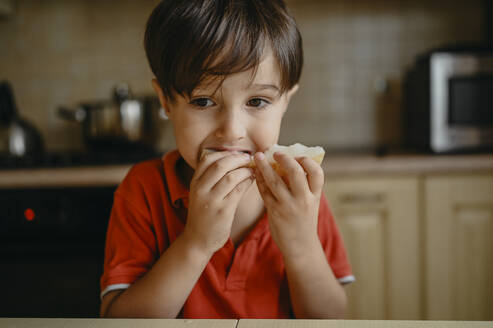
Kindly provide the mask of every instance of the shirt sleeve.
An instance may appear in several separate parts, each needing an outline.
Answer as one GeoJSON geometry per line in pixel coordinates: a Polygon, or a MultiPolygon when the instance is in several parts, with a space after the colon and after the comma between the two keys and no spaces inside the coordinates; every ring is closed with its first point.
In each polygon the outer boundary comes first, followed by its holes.
{"type": "Polygon", "coordinates": [[[144,198],[144,193],[133,186],[131,202],[125,192],[129,189],[129,181],[124,181],[115,193],[114,200],[107,231],[105,248],[104,267],[104,271],[100,281],[101,293],[101,298],[109,291],[117,289],[123,289],[127,288],[140,277],[148,271],[157,260],[159,256],[157,243],[153,231],[149,210],[144,206],[138,206],[142,203],[146,203],[144,199],[139,202],[139,198],[144,198]]]}
{"type": "Polygon", "coordinates": [[[341,284],[346,284],[355,281],[355,278],[352,272],[343,240],[335,221],[324,194],[322,194],[320,204],[319,211],[318,232],[321,243],[330,266],[335,276],[341,284]]]}

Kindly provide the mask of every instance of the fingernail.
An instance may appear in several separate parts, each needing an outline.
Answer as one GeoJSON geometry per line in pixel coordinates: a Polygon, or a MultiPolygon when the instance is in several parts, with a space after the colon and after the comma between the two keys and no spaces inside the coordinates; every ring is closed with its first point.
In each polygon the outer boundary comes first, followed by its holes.
{"type": "Polygon", "coordinates": [[[265,157],[264,153],[260,152],[258,152],[254,155],[260,160],[264,160],[265,158],[265,157]]]}

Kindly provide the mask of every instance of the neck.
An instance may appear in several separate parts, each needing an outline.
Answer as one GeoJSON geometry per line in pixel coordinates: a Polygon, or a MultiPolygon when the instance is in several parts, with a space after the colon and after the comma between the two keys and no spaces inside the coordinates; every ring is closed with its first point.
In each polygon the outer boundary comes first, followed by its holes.
{"type": "Polygon", "coordinates": [[[242,198],[239,204],[235,214],[236,218],[246,215],[247,217],[251,217],[256,220],[260,218],[264,210],[264,206],[262,198],[258,190],[256,183],[254,182],[245,193],[242,198]]]}

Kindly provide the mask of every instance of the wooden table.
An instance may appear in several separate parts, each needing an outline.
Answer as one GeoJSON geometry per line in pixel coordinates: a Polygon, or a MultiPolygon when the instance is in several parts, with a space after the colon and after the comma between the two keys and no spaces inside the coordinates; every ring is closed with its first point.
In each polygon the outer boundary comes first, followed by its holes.
{"type": "Polygon", "coordinates": [[[452,328],[467,327],[474,328],[493,327],[493,322],[463,321],[399,321],[389,320],[385,321],[371,320],[268,320],[250,319],[248,320],[239,320],[237,328],[262,328],[266,327],[273,328],[392,328],[413,328],[417,327],[426,328],[452,328]]]}
{"type": "Polygon", "coordinates": [[[272,320],[250,319],[233,320],[185,319],[49,319],[27,318],[0,318],[0,328],[63,328],[67,327],[112,328],[124,328],[128,327],[149,328],[381,328],[379,327],[388,328],[392,327],[401,328],[427,327],[432,328],[457,328],[461,327],[480,328],[493,328],[493,322],[467,321],[394,321],[350,320],[272,320]]]}

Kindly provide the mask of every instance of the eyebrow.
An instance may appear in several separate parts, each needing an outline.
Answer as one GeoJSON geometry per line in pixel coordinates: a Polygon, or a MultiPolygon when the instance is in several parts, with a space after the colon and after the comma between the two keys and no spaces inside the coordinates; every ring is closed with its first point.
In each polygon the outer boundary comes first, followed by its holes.
{"type": "Polygon", "coordinates": [[[259,89],[271,89],[275,91],[279,92],[279,88],[275,85],[269,84],[252,84],[251,87],[257,87],[259,89]]]}

